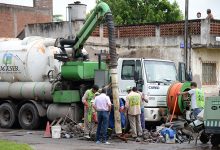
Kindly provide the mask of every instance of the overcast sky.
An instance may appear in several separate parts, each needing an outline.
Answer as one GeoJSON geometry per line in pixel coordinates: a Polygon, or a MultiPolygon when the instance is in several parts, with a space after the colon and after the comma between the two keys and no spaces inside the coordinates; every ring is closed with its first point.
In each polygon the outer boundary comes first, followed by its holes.
{"type": "MultiPolygon", "coordinates": [[[[202,16],[201,18],[205,18],[206,16],[206,12],[207,8],[210,8],[215,19],[220,19],[220,0],[189,0],[189,19],[196,19],[196,16],[197,12],[201,12],[202,16]]],[[[72,3],[77,0],[74,0],[53,0],[53,13],[56,14],[61,14],[65,17],[63,18],[66,19],[66,6],[70,3],[72,3]]],[[[33,0],[0,0],[0,3],[5,3],[21,5],[29,6],[33,6],[33,0]]],[[[83,3],[87,5],[87,12],[88,12],[93,8],[95,7],[95,0],[79,0],[77,1],[81,1],[81,3],[83,3]]],[[[185,5],[185,0],[176,0],[178,3],[184,15],[185,5]]],[[[174,0],[169,0],[170,2],[174,2],[174,0]]]]}

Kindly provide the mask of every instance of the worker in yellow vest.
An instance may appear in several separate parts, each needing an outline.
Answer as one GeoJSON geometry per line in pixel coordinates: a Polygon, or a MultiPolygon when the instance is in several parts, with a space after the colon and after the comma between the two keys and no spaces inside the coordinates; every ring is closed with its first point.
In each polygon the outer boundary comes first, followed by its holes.
{"type": "Polygon", "coordinates": [[[191,109],[193,112],[194,117],[197,118],[198,114],[204,109],[205,101],[204,93],[203,90],[202,90],[198,88],[197,87],[197,83],[195,82],[191,82],[190,87],[191,85],[191,90],[184,92],[177,93],[180,95],[185,94],[190,94],[191,96],[191,109]]]}
{"type": "Polygon", "coordinates": [[[142,131],[140,118],[141,110],[141,96],[138,92],[137,87],[133,87],[131,92],[127,95],[126,100],[126,107],[128,110],[128,117],[130,124],[132,136],[133,138],[137,138],[138,136],[142,136],[142,131]]]}
{"type": "Polygon", "coordinates": [[[92,101],[94,98],[95,97],[95,93],[98,91],[99,87],[97,85],[93,85],[93,87],[92,88],[87,90],[82,98],[82,102],[84,105],[84,137],[89,138],[91,137],[89,136],[91,131],[91,129],[94,123],[92,119],[93,108],[92,105],[92,101]]]}

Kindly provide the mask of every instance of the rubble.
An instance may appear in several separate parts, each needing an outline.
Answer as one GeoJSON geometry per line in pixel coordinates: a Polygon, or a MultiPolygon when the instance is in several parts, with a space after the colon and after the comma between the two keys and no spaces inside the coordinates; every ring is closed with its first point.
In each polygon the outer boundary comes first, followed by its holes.
{"type": "MultiPolygon", "coordinates": [[[[175,130],[175,142],[178,143],[189,142],[194,139],[193,137],[193,133],[189,127],[190,126],[186,126],[182,125],[186,122],[176,121],[178,122],[174,122],[171,124],[164,124],[160,126],[157,126],[156,129],[150,131],[145,129],[144,131],[143,129],[143,136],[135,139],[131,138],[131,134],[128,133],[119,135],[112,134],[110,138],[110,139],[114,140],[116,138],[121,139],[121,140],[126,142],[126,144],[128,140],[133,140],[137,142],[146,143],[166,143],[166,138],[160,133],[163,129],[168,127],[174,130],[175,130]]],[[[94,133],[90,133],[90,137],[88,138],[84,137],[84,128],[83,123],[76,123],[74,120],[60,118],[55,120],[51,123],[51,127],[53,125],[60,125],[62,130],[61,131],[61,138],[68,138],[66,139],[73,138],[77,138],[81,140],[95,141],[95,131],[94,133]]]]}

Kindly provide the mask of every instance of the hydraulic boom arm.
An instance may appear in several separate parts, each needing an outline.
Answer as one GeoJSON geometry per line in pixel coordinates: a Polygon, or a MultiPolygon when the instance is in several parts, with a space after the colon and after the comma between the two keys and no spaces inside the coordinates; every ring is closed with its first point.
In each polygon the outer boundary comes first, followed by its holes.
{"type": "Polygon", "coordinates": [[[85,42],[94,30],[95,29],[97,25],[101,23],[105,17],[105,16],[107,13],[111,13],[111,11],[109,7],[106,3],[102,2],[100,2],[95,8],[92,12],[90,16],[86,21],[81,30],[77,33],[75,41],[77,41],[76,42],[73,47],[74,48],[72,49],[76,51],[76,56],[78,56],[81,49],[85,42]]]}
{"type": "Polygon", "coordinates": [[[89,18],[88,18],[83,26],[80,31],[76,34],[76,38],[74,40],[70,40],[64,39],[60,41],[61,49],[63,52],[62,54],[58,54],[55,58],[62,61],[73,61],[77,59],[79,57],[81,57],[81,51],[85,42],[94,30],[96,27],[98,25],[105,19],[108,28],[109,42],[110,63],[109,65],[112,88],[113,97],[114,109],[115,125],[115,129],[116,133],[121,133],[121,122],[119,110],[119,94],[118,89],[117,68],[117,62],[116,45],[114,33],[114,28],[113,17],[111,11],[109,7],[105,2],[99,1],[98,4],[92,12],[89,18]],[[64,45],[68,45],[72,47],[72,55],[71,57],[67,55],[65,50],[64,45]]]}

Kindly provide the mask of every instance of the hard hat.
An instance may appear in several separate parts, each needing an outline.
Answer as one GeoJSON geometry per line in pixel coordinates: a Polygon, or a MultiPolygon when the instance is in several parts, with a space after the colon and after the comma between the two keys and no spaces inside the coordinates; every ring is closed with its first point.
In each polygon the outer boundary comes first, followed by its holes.
{"type": "Polygon", "coordinates": [[[127,86],[126,89],[126,91],[128,91],[132,89],[132,87],[131,86],[127,86]]]}

